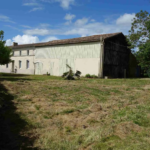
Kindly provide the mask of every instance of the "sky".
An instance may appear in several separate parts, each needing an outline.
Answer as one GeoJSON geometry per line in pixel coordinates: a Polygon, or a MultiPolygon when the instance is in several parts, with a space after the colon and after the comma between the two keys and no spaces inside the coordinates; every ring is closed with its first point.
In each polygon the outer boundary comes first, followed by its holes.
{"type": "Polygon", "coordinates": [[[124,0],[126,1],[118,0],[4,0],[0,2],[0,30],[4,30],[4,40],[6,40],[6,45],[12,45],[13,42],[18,42],[18,44],[22,44],[44,42],[60,39],[64,39],[80,37],[88,36],[92,35],[110,33],[121,32],[126,36],[131,27],[132,19],[136,16],[134,15],[142,10],[149,11],[150,5],[150,0],[124,0]]]}

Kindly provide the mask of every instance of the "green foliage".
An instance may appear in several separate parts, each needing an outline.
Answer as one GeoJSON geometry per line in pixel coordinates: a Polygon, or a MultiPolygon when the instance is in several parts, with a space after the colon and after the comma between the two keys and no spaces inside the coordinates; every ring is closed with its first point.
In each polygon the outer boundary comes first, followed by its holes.
{"type": "Polygon", "coordinates": [[[0,64],[3,65],[8,63],[11,62],[11,59],[10,59],[12,51],[9,47],[5,46],[5,41],[3,41],[4,35],[4,31],[0,31],[0,64]]]}
{"type": "Polygon", "coordinates": [[[70,133],[72,131],[70,127],[68,126],[65,127],[66,131],[66,132],[70,133]]]}
{"type": "MultiPolygon", "coordinates": [[[[64,72],[62,76],[63,77],[67,76],[69,72],[68,70],[68,72],[64,72]]],[[[73,72],[72,75],[73,77],[73,72]]]]}
{"type": "Polygon", "coordinates": [[[128,36],[124,36],[126,37],[126,41],[128,46],[128,48],[133,49],[134,48],[134,44],[133,46],[132,42],[128,36]]]}
{"type": "Polygon", "coordinates": [[[98,76],[94,75],[86,74],[85,77],[88,78],[98,78],[98,76]]]}
{"type": "Polygon", "coordinates": [[[86,78],[90,78],[92,76],[90,74],[86,74],[85,76],[86,78]]]}
{"type": "Polygon", "coordinates": [[[99,77],[95,75],[91,75],[92,78],[97,78],[99,77]]]}
{"type": "Polygon", "coordinates": [[[135,18],[134,18],[132,23],[131,30],[129,30],[129,35],[127,39],[128,39],[129,43],[131,43],[131,44],[130,48],[139,47],[139,51],[135,52],[134,54],[137,59],[138,63],[147,75],[148,73],[149,75],[150,65],[150,15],[147,11],[143,11],[141,10],[140,12],[136,14],[135,18]]]}
{"type": "Polygon", "coordinates": [[[68,109],[63,111],[62,110],[61,114],[69,114],[74,112],[76,110],[72,109],[68,109]]]}
{"type": "Polygon", "coordinates": [[[132,23],[131,30],[129,30],[129,36],[128,36],[133,46],[136,47],[142,44],[142,43],[146,43],[144,42],[149,39],[150,33],[149,35],[150,29],[150,15],[147,11],[143,11],[141,10],[140,12],[136,14],[135,18],[134,18],[132,23]]]}
{"type": "Polygon", "coordinates": [[[145,69],[144,70],[147,74],[150,70],[150,42],[148,42],[144,44],[139,47],[139,51],[137,53],[137,59],[139,63],[139,65],[143,68],[141,69],[145,69]]]}
{"type": "Polygon", "coordinates": [[[63,77],[68,80],[74,80],[74,76],[73,78],[74,74],[71,67],[67,64],[66,65],[69,69],[69,71],[64,73],[63,73],[62,77],[63,77]]]}

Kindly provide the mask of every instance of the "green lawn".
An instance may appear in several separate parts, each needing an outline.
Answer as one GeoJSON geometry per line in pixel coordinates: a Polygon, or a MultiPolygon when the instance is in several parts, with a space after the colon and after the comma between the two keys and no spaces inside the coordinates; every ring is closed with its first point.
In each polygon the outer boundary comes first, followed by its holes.
{"type": "Polygon", "coordinates": [[[12,149],[16,150],[18,149],[25,150],[23,149],[58,150],[142,150],[150,150],[150,79],[93,79],[81,78],[81,80],[70,81],[64,80],[60,77],[44,76],[34,76],[7,74],[0,74],[0,134],[3,138],[0,142],[0,147],[3,149],[12,149]]]}

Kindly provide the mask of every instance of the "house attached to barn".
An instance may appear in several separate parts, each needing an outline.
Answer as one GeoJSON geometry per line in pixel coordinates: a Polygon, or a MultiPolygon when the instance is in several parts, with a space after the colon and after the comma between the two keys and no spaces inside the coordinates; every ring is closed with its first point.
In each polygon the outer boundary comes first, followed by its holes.
{"type": "Polygon", "coordinates": [[[60,40],[56,40],[48,42],[43,43],[29,44],[19,45],[15,42],[11,47],[13,51],[13,55],[11,59],[14,60],[9,64],[0,66],[0,72],[5,72],[10,73],[15,71],[16,68],[18,74],[45,74],[49,73],[55,76],[61,76],[64,72],[68,71],[66,64],[70,65],[75,73],[77,69],[82,72],[82,76],[89,74],[96,75],[100,77],[109,76],[116,78],[125,76],[124,75],[125,70],[128,74],[129,62],[129,57],[131,53],[130,49],[127,48],[128,45],[125,36],[121,32],[119,33],[103,34],[77,38],[60,40]]]}

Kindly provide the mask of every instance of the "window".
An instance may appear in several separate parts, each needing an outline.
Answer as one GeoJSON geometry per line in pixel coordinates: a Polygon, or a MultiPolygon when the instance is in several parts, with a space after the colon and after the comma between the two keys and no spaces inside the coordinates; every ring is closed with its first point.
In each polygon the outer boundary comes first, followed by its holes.
{"type": "Polygon", "coordinates": [[[21,60],[20,62],[19,60],[19,68],[21,68],[22,64],[21,60]]]}
{"type": "Polygon", "coordinates": [[[28,70],[29,66],[29,60],[27,60],[26,63],[26,67],[28,70]]]}
{"type": "Polygon", "coordinates": [[[27,50],[27,55],[29,55],[29,50],[27,50]]]}
{"type": "Polygon", "coordinates": [[[6,64],[6,68],[8,68],[8,64],[6,64]]]}
{"type": "Polygon", "coordinates": [[[20,52],[20,57],[21,55],[21,50],[20,52]]]}

